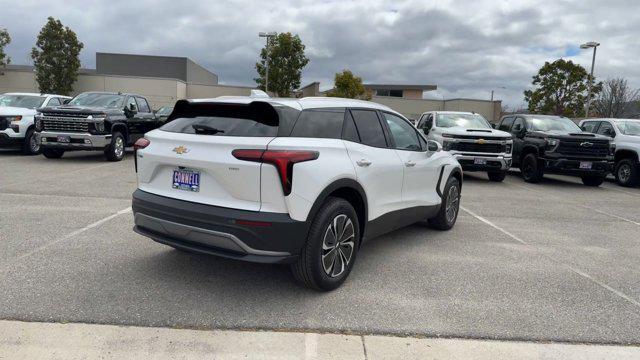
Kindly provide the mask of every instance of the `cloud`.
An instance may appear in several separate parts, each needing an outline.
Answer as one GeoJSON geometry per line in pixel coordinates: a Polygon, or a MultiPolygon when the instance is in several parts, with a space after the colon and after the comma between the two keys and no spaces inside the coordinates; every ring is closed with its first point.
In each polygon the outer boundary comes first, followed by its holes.
{"type": "Polygon", "coordinates": [[[640,44],[637,39],[640,17],[636,1],[610,0],[605,3],[596,0],[551,2],[523,1],[496,2],[487,0],[464,1],[293,1],[289,0],[216,2],[206,1],[66,1],[63,7],[44,6],[35,1],[0,0],[0,26],[9,29],[13,41],[6,50],[16,64],[29,62],[29,52],[41,27],[49,15],[56,17],[76,32],[85,45],[81,58],[84,67],[95,67],[95,51],[186,56],[218,74],[222,83],[252,85],[255,74],[254,65],[264,41],[256,36],[259,31],[287,31],[299,34],[305,44],[311,61],[303,73],[303,84],[319,80],[325,88],[331,86],[335,72],[349,68],[368,82],[436,84],[442,89],[436,96],[489,98],[492,89],[496,89],[496,96],[514,107],[522,103],[522,92],[530,85],[531,78],[543,63],[564,57],[589,68],[591,52],[578,49],[580,43],[593,40],[603,43],[598,50],[595,73],[598,78],[626,77],[632,86],[640,87],[640,44]]]}

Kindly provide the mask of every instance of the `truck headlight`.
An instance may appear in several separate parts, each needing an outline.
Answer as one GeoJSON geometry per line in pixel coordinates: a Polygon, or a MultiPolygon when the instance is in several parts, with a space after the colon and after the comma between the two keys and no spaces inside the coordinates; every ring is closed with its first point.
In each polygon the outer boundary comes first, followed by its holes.
{"type": "Polygon", "coordinates": [[[558,139],[555,139],[551,138],[546,140],[546,144],[545,149],[548,151],[552,152],[556,150],[560,142],[558,139]]]}
{"type": "Polygon", "coordinates": [[[453,149],[455,144],[455,142],[444,140],[442,146],[444,151],[448,151],[453,149]]]}
{"type": "Polygon", "coordinates": [[[94,123],[94,129],[99,133],[103,133],[105,130],[105,126],[104,121],[99,121],[94,123]]]}
{"type": "Polygon", "coordinates": [[[610,155],[614,156],[615,155],[616,147],[615,143],[611,142],[610,143],[610,155]]]}
{"type": "Polygon", "coordinates": [[[512,151],[512,143],[507,143],[505,146],[505,153],[511,153],[512,151]]]}
{"type": "Polygon", "coordinates": [[[35,120],[35,129],[37,132],[41,132],[43,129],[43,122],[42,118],[38,117],[36,117],[35,120]]]}

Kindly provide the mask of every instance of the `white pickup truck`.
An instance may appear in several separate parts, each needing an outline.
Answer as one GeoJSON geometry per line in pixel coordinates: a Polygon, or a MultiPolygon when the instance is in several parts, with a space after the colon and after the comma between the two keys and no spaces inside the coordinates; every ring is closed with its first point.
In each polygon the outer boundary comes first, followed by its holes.
{"type": "Polygon", "coordinates": [[[497,182],[503,181],[512,163],[512,155],[513,139],[510,133],[494,129],[486,119],[479,114],[468,112],[440,111],[424,112],[418,121],[417,127],[429,139],[440,143],[445,151],[449,151],[460,163],[464,171],[486,171],[490,180],[497,182]]]}
{"type": "Polygon", "coordinates": [[[37,113],[36,109],[41,107],[50,106],[58,106],[68,101],[71,97],[60,95],[29,93],[8,93],[0,95],[0,147],[21,148],[24,154],[31,155],[39,154],[40,146],[34,134],[34,117],[37,113]]]}
{"type": "Polygon", "coordinates": [[[582,120],[579,125],[583,131],[608,136],[612,138],[615,146],[614,167],[614,175],[618,184],[622,186],[630,187],[638,185],[640,169],[640,162],[639,158],[640,150],[640,120],[636,119],[625,119],[603,118],[601,119],[592,119],[582,120]]]}

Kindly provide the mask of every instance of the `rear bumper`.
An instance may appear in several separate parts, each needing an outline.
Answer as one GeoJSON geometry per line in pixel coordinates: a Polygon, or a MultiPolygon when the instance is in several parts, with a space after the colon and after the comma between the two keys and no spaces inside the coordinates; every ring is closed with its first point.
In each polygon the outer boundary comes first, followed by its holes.
{"type": "Polygon", "coordinates": [[[574,176],[605,176],[612,171],[613,163],[605,160],[583,160],[565,159],[545,158],[544,161],[545,167],[544,172],[549,173],[574,176]],[[580,162],[588,162],[592,163],[591,169],[580,169],[580,162]]]}
{"type": "Polygon", "coordinates": [[[195,252],[254,262],[269,263],[287,263],[295,260],[307,236],[308,223],[293,220],[286,214],[257,212],[231,209],[189,202],[152,194],[137,189],[133,194],[132,208],[135,222],[134,231],[157,242],[195,252]]]}
{"type": "Polygon", "coordinates": [[[461,154],[451,153],[458,161],[461,165],[464,171],[507,171],[511,167],[512,161],[512,157],[506,157],[503,155],[493,156],[464,154],[461,154]],[[476,164],[474,159],[482,159],[486,161],[486,164],[476,164]]]}
{"type": "Polygon", "coordinates": [[[65,149],[72,150],[104,150],[111,142],[111,134],[101,135],[86,133],[62,132],[53,132],[43,131],[38,133],[37,134],[37,138],[42,147],[65,149]],[[56,141],[58,136],[68,136],[70,140],[70,143],[56,141]]]}

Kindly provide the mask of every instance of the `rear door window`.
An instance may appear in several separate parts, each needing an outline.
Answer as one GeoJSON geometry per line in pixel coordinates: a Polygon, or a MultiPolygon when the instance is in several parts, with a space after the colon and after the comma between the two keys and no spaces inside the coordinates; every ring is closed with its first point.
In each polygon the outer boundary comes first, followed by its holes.
{"type": "Polygon", "coordinates": [[[375,147],[387,147],[384,131],[377,114],[376,111],[370,110],[351,110],[356,126],[358,132],[360,136],[361,142],[363,144],[375,147]]]}
{"type": "Polygon", "coordinates": [[[293,137],[330,138],[335,139],[341,139],[344,116],[344,109],[312,109],[310,110],[304,110],[300,115],[294,126],[293,130],[290,136],[293,137]]]}

